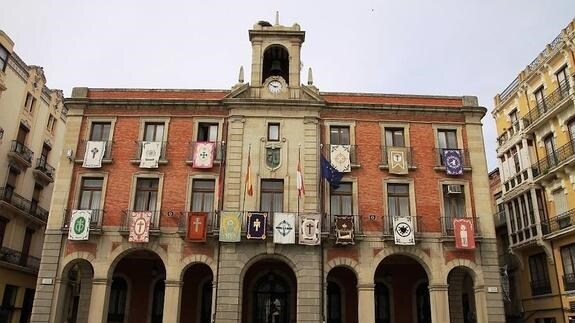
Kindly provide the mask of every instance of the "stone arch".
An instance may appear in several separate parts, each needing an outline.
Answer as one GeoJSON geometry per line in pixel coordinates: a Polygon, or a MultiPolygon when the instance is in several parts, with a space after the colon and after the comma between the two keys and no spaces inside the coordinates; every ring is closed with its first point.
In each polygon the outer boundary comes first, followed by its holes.
{"type": "Polygon", "coordinates": [[[106,278],[112,279],[113,274],[116,266],[125,256],[134,251],[142,250],[151,252],[158,256],[161,260],[166,271],[166,275],[168,275],[168,255],[166,251],[156,243],[152,244],[149,244],[145,246],[140,246],[133,244],[122,244],[112,251],[108,258],[113,260],[109,263],[109,267],[107,269],[106,278]]]}
{"type": "Polygon", "coordinates": [[[359,276],[357,281],[373,282],[377,269],[383,260],[389,256],[397,255],[401,255],[409,257],[417,261],[422,267],[425,271],[428,279],[431,282],[435,278],[432,273],[431,266],[432,262],[431,257],[424,252],[419,248],[414,247],[410,246],[393,246],[391,247],[386,247],[373,258],[369,271],[364,274],[368,275],[361,277],[361,281],[359,276]]]}
{"type": "Polygon", "coordinates": [[[67,255],[63,258],[60,272],[58,273],[58,277],[62,279],[62,274],[66,272],[78,261],[87,261],[90,265],[95,276],[96,270],[94,263],[95,258],[93,254],[85,251],[77,251],[67,255]]]}
{"type": "Polygon", "coordinates": [[[484,286],[484,278],[482,269],[475,263],[469,260],[465,259],[455,259],[446,264],[445,270],[441,271],[443,275],[442,280],[447,285],[448,277],[452,270],[456,268],[461,268],[467,271],[471,276],[473,280],[475,288],[479,287],[484,286]]]}
{"type": "Polygon", "coordinates": [[[351,270],[354,273],[358,280],[359,280],[360,267],[357,261],[353,259],[345,257],[338,257],[333,259],[326,263],[326,265],[324,268],[324,279],[327,279],[327,276],[332,269],[336,267],[344,267],[351,270]]]}
{"type": "Polygon", "coordinates": [[[252,265],[262,260],[270,259],[279,261],[283,262],[290,267],[294,274],[298,282],[302,278],[301,273],[298,269],[295,263],[291,261],[288,257],[282,254],[260,254],[255,256],[254,256],[247,260],[243,262],[244,264],[240,274],[240,282],[243,282],[246,272],[250,269],[252,265]]]}
{"type": "Polygon", "coordinates": [[[213,275],[215,276],[216,274],[217,267],[214,263],[212,258],[205,255],[198,254],[194,254],[186,257],[180,261],[180,265],[181,271],[180,276],[180,280],[183,280],[184,273],[192,266],[198,264],[203,264],[207,266],[211,269],[213,275]]]}

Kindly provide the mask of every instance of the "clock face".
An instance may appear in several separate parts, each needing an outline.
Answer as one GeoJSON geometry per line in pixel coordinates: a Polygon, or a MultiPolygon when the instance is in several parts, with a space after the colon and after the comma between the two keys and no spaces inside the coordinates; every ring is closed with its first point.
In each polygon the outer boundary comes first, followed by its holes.
{"type": "Polygon", "coordinates": [[[269,92],[273,94],[277,94],[281,92],[283,86],[281,82],[277,80],[273,80],[268,84],[268,88],[269,92]]]}

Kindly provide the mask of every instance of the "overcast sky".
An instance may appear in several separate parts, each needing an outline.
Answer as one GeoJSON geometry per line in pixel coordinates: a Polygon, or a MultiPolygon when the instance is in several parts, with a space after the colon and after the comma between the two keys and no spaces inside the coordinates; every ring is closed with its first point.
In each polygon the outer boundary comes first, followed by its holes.
{"type": "MultiPolygon", "coordinates": [[[[89,0],[6,0],[0,11],[0,27],[15,43],[15,51],[27,64],[43,66],[50,88],[62,89],[67,97],[73,87],[180,88],[229,89],[237,80],[239,66],[244,65],[248,79],[252,54],[247,31],[259,20],[274,21],[276,9],[280,12],[280,23],[289,26],[296,22],[307,32],[302,51],[303,71],[313,68],[315,85],[322,91],[369,92],[406,94],[474,95],[479,97],[479,103],[492,111],[493,97],[504,89],[575,16],[575,0],[423,0],[285,1],[271,0],[263,1],[89,0]]],[[[490,170],[497,166],[495,155],[495,130],[493,120],[489,112],[483,120],[488,165],[490,170]]],[[[303,73],[302,82],[307,82],[307,73],[303,73]]]]}

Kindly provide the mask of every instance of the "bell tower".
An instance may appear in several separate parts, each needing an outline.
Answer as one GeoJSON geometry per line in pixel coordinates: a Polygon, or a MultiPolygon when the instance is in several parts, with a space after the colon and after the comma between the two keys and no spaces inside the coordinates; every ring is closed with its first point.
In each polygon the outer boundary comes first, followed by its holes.
{"type": "Polygon", "coordinates": [[[305,32],[300,30],[300,26],[297,23],[290,27],[280,25],[278,16],[276,16],[276,23],[273,25],[265,21],[260,21],[253,26],[253,29],[249,30],[249,37],[252,44],[252,57],[251,80],[252,96],[267,98],[289,98],[296,99],[300,97],[300,70],[301,62],[300,58],[301,46],[305,39],[305,32]]]}

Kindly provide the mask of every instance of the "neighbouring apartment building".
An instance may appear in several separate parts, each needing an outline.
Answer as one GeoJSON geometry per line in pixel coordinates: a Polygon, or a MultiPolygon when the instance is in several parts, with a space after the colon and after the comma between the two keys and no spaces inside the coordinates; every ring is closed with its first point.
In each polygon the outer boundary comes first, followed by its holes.
{"type": "Polygon", "coordinates": [[[516,275],[517,288],[516,293],[522,306],[522,322],[575,322],[575,225],[575,113],[574,100],[575,48],[575,20],[570,22],[518,76],[503,92],[495,97],[495,108],[492,114],[496,121],[498,136],[497,154],[502,185],[502,193],[497,207],[505,212],[509,251],[522,269],[516,275]]]}
{"type": "Polygon", "coordinates": [[[307,71],[307,84],[302,84],[300,52],[306,35],[297,24],[286,26],[260,21],[248,32],[252,47],[251,82],[244,82],[243,67],[237,84],[228,90],[191,90],[75,88],[65,102],[68,112],[67,130],[58,169],[31,322],[278,322],[412,322],[505,322],[481,120],[487,112],[473,97],[320,92],[307,71]]]}
{"type": "Polygon", "coordinates": [[[42,67],[27,65],[13,50],[14,42],[0,29],[0,303],[0,322],[27,322],[30,318],[41,254],[44,235],[53,186],[55,171],[64,136],[66,120],[66,109],[63,104],[63,96],[61,91],[48,89],[42,67]]]}

